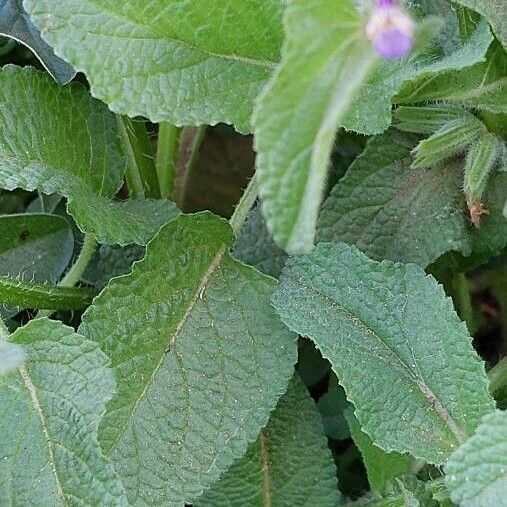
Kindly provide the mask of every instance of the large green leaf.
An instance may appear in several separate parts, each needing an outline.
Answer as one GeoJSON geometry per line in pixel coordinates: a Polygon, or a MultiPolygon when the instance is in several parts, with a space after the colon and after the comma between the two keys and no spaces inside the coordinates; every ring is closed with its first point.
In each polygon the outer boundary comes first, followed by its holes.
{"type": "Polygon", "coordinates": [[[267,425],[255,443],[250,446],[245,456],[235,463],[219,481],[196,502],[197,507],[272,507],[298,507],[307,506],[334,507],[338,504],[339,494],[337,487],[336,472],[331,453],[323,433],[321,420],[315,405],[302,381],[296,375],[289,385],[288,391],[280,400],[267,425]]]}
{"type": "Polygon", "coordinates": [[[166,201],[137,201],[115,202],[111,200],[121,185],[128,158],[121,131],[114,115],[101,103],[92,99],[82,85],[76,84],[63,88],[57,86],[47,74],[29,68],[23,69],[8,65],[0,71],[0,187],[7,189],[22,188],[28,190],[38,189],[46,194],[59,193],[68,198],[68,209],[80,228],[97,236],[98,241],[123,244],[130,243],[144,243],[166,222],[176,214],[175,205],[166,201]]]}
{"type": "Polygon", "coordinates": [[[470,8],[484,16],[491,25],[496,35],[507,51],[507,17],[505,11],[505,0],[456,0],[457,3],[470,8]]]}
{"type": "Polygon", "coordinates": [[[108,360],[96,344],[74,333],[72,329],[55,322],[44,319],[32,321],[9,337],[12,343],[23,346],[28,360],[15,370],[0,377],[0,411],[2,422],[0,433],[0,453],[2,460],[0,471],[0,496],[2,505],[45,506],[91,505],[126,506],[126,499],[123,488],[110,463],[103,457],[97,439],[97,428],[106,403],[115,390],[112,372],[107,368],[108,360]]]}
{"type": "Polygon", "coordinates": [[[61,217],[55,215],[41,214],[0,215],[0,274],[31,281],[47,282],[51,284],[56,282],[67,266],[73,254],[74,240],[71,227],[68,221],[61,217]]]}
{"type": "Polygon", "coordinates": [[[429,169],[411,169],[411,151],[417,143],[417,138],[394,131],[389,132],[370,140],[365,151],[352,165],[346,175],[334,188],[323,206],[319,217],[317,238],[321,241],[341,241],[355,245],[370,257],[380,260],[387,259],[405,262],[412,262],[425,267],[445,253],[453,250],[482,261],[507,244],[507,222],[502,215],[502,208],[505,198],[506,174],[498,172],[493,174],[485,195],[485,204],[490,213],[482,217],[480,229],[474,228],[468,220],[465,196],[463,192],[463,160],[451,161],[440,167],[429,169]]]}
{"type": "Polygon", "coordinates": [[[317,215],[326,179],[330,155],[338,126],[376,58],[362,31],[361,20],[351,0],[294,0],[288,4],[285,13],[286,40],[284,44],[281,65],[260,98],[254,119],[259,179],[264,216],[276,242],[290,253],[312,249],[317,215]]]}
{"type": "Polygon", "coordinates": [[[281,324],[270,305],[270,296],[276,286],[274,280],[233,259],[226,251],[232,243],[232,232],[227,222],[208,213],[180,217],[166,225],[149,245],[144,260],[134,264],[132,274],[112,280],[84,315],[81,330],[86,336],[98,342],[110,357],[118,382],[118,393],[109,404],[101,426],[100,438],[104,448],[122,477],[133,505],[180,505],[193,500],[238,458],[243,454],[265,424],[280,395],[285,391],[296,357],[296,337],[281,324]]]}
{"type": "Polygon", "coordinates": [[[385,261],[381,263],[369,259],[356,248],[343,244],[321,243],[309,254],[291,259],[283,272],[280,286],[274,297],[275,307],[285,323],[293,330],[312,339],[330,362],[355,409],[363,431],[368,434],[376,445],[387,451],[408,452],[431,463],[443,464],[450,455],[475,429],[483,415],[492,410],[494,403],[488,392],[488,383],[483,364],[472,348],[471,339],[464,323],[460,321],[442,288],[420,268],[413,264],[403,265],[385,261]]]}
{"type": "Polygon", "coordinates": [[[279,0],[194,0],[183,2],[176,0],[69,0],[62,4],[60,0],[25,0],[25,6],[47,40],[54,46],[57,53],[86,74],[91,84],[92,94],[104,101],[115,111],[132,116],[145,116],[156,122],[167,121],[180,125],[214,124],[221,122],[234,124],[239,131],[250,131],[250,119],[253,101],[272,72],[278,60],[282,34],[280,23],[282,4],[279,0]]]}
{"type": "Polygon", "coordinates": [[[23,8],[22,0],[0,0],[0,35],[8,37],[20,42],[29,48],[41,62],[51,75],[61,84],[65,84],[72,80],[75,75],[74,69],[64,61],[56,56],[51,48],[42,38],[39,31],[23,8]]]}
{"type": "Polygon", "coordinates": [[[437,79],[441,76],[447,76],[448,72],[461,69],[485,61],[487,51],[493,39],[490,31],[486,23],[481,23],[468,41],[461,47],[447,55],[442,55],[436,43],[431,45],[422,52],[416,53],[407,59],[396,61],[387,61],[378,67],[364,86],[342,123],[346,129],[366,134],[379,134],[386,130],[391,123],[391,115],[392,103],[396,101],[395,96],[403,89],[410,87],[413,92],[412,101],[421,100],[415,92],[422,85],[433,79],[437,79]]]}
{"type": "Polygon", "coordinates": [[[412,472],[414,460],[411,456],[394,452],[388,453],[373,444],[369,436],[362,431],[360,423],[355,416],[352,408],[348,408],[345,412],[345,417],[349,425],[352,438],[362,454],[370,485],[373,491],[380,495],[388,493],[391,487],[391,483],[395,478],[412,472]]]}
{"type": "Polygon", "coordinates": [[[466,442],[451,456],[446,467],[446,482],[451,492],[451,499],[462,507],[488,507],[504,505],[506,500],[507,484],[507,411],[496,411],[486,416],[474,435],[466,442]]]}

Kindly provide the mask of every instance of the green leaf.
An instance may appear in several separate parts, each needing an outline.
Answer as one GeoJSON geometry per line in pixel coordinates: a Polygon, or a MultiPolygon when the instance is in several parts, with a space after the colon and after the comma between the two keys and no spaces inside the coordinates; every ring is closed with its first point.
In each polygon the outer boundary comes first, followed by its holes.
{"type": "Polygon", "coordinates": [[[454,70],[436,75],[429,75],[414,82],[405,83],[396,97],[395,102],[399,104],[406,104],[427,101],[444,101],[495,113],[507,113],[507,56],[501,46],[495,40],[488,51],[486,61],[458,70],[454,70]]]}
{"type": "Polygon", "coordinates": [[[330,155],[338,126],[358,90],[376,59],[372,49],[362,33],[361,20],[351,0],[294,0],[288,4],[285,13],[286,40],[283,48],[281,65],[260,98],[254,119],[259,180],[264,216],[276,242],[289,253],[310,250],[313,246],[316,219],[325,184],[330,155]]]}
{"type": "Polygon", "coordinates": [[[233,253],[236,258],[256,268],[260,271],[273,277],[278,278],[286,261],[287,256],[273,241],[272,237],[267,229],[266,224],[261,212],[260,206],[256,206],[249,214],[240,235],[234,245],[233,253]]]}
{"type": "Polygon", "coordinates": [[[419,143],[413,151],[414,159],[412,166],[415,168],[430,168],[438,165],[447,159],[464,152],[485,130],[484,126],[473,114],[468,114],[456,119],[451,120],[443,125],[433,134],[419,143]]]}
{"type": "Polygon", "coordinates": [[[94,234],[100,242],[117,244],[144,243],[166,222],[175,216],[177,211],[175,205],[166,201],[137,201],[115,202],[111,201],[122,184],[127,161],[124,144],[115,116],[102,104],[92,99],[84,87],[78,84],[63,88],[59,87],[44,73],[29,68],[23,69],[8,65],[0,71],[0,186],[9,190],[17,188],[28,190],[38,189],[46,194],[57,193],[67,196],[69,212],[83,231],[94,234]]]}
{"type": "Polygon", "coordinates": [[[507,17],[505,14],[505,4],[504,0],[456,0],[456,3],[460,4],[466,7],[468,7],[484,16],[491,25],[496,35],[507,51],[507,17]]]}
{"type": "Polygon", "coordinates": [[[430,463],[441,464],[474,431],[482,416],[491,410],[494,404],[488,392],[488,383],[483,364],[472,348],[471,339],[464,323],[460,321],[442,287],[414,264],[403,265],[385,261],[381,263],[369,259],[356,248],[343,244],[321,243],[309,254],[291,259],[283,272],[280,286],[273,299],[275,307],[289,328],[313,340],[332,366],[347,394],[347,398],[354,404],[361,427],[377,445],[386,451],[408,452],[430,463]]]}
{"type": "Polygon", "coordinates": [[[370,485],[373,491],[380,495],[386,494],[390,490],[392,480],[397,477],[411,473],[414,461],[412,457],[408,455],[384,451],[375,445],[367,434],[362,431],[361,426],[354,414],[353,410],[350,406],[344,414],[349,426],[352,438],[362,454],[370,485]]]}
{"type": "Polygon", "coordinates": [[[279,0],[216,0],[205,5],[199,0],[182,3],[178,0],[128,0],[116,3],[105,0],[68,0],[64,5],[58,0],[25,0],[25,6],[47,40],[55,47],[56,52],[85,74],[90,82],[92,94],[107,103],[113,111],[130,116],[145,116],[155,122],[167,121],[179,125],[215,124],[221,122],[234,124],[239,131],[249,132],[253,102],[278,61],[282,34],[280,23],[282,4],[279,0]]]}
{"type": "Polygon", "coordinates": [[[499,506],[504,504],[507,487],[507,411],[495,411],[485,417],[474,435],[457,450],[448,461],[446,468],[446,482],[451,492],[451,499],[462,507],[482,507],[499,506]]]}
{"type": "Polygon", "coordinates": [[[463,174],[460,163],[452,163],[431,170],[411,169],[411,151],[417,141],[416,137],[391,131],[370,140],[365,151],[352,165],[345,176],[334,188],[323,206],[319,219],[317,237],[319,241],[342,241],[355,245],[371,257],[379,260],[388,259],[415,263],[425,267],[448,250],[457,250],[467,254],[471,254],[471,246],[468,234],[464,197],[461,190],[463,174]]]}
{"type": "Polygon", "coordinates": [[[0,273],[6,275],[24,280],[55,283],[64,271],[71,259],[73,253],[74,241],[71,227],[68,221],[61,217],[55,215],[41,214],[0,215],[0,273]]]}
{"type": "Polygon", "coordinates": [[[0,375],[4,374],[18,367],[21,362],[25,359],[25,355],[22,347],[16,345],[6,341],[0,338],[0,375]]]}
{"type": "Polygon", "coordinates": [[[330,449],[322,431],[322,424],[314,403],[302,381],[296,375],[291,381],[287,392],[280,400],[267,425],[255,443],[250,446],[245,456],[235,463],[217,483],[196,503],[197,507],[259,507],[295,507],[315,505],[322,507],[334,507],[338,504],[339,492],[337,488],[336,473],[330,449]]]}
{"type": "Polygon", "coordinates": [[[193,501],[242,455],[267,421],[269,413],[285,390],[296,358],[296,337],[280,323],[269,303],[276,282],[253,269],[235,260],[226,252],[233,242],[232,231],[227,222],[208,213],[180,217],[166,225],[150,243],[144,260],[134,264],[132,274],[112,280],[84,315],[81,330],[86,336],[98,342],[111,360],[118,382],[118,393],[109,404],[101,426],[101,442],[123,480],[132,505],[154,504],[176,506],[193,501]]]}
{"type": "Polygon", "coordinates": [[[463,115],[468,114],[464,111],[455,107],[437,106],[430,105],[428,106],[401,106],[396,109],[393,114],[395,120],[394,125],[397,129],[406,132],[421,134],[432,134],[445,124],[452,120],[460,119],[463,115]]]}
{"type": "Polygon", "coordinates": [[[490,31],[486,23],[481,23],[475,32],[465,44],[448,55],[443,55],[435,43],[422,52],[409,58],[398,61],[386,61],[373,73],[365,85],[342,123],[346,129],[366,134],[378,134],[384,132],[391,123],[391,109],[392,103],[405,103],[423,99],[414,94],[422,84],[442,76],[445,80],[449,70],[458,70],[485,61],[487,51],[493,39],[490,31]],[[395,97],[402,91],[402,98],[395,97]],[[411,88],[411,93],[407,92],[407,87],[411,88]],[[410,97],[409,101],[406,96],[410,97]]]}
{"type": "Polygon", "coordinates": [[[98,424],[107,402],[114,392],[114,382],[106,357],[94,343],[74,333],[72,329],[56,322],[43,319],[32,321],[11,335],[10,342],[24,347],[27,359],[18,369],[0,377],[0,414],[2,421],[0,448],[2,463],[0,470],[0,497],[4,505],[32,505],[49,506],[86,505],[127,506],[122,486],[109,462],[103,456],[96,438],[98,424]]]}
{"type": "Polygon", "coordinates": [[[0,4],[0,35],[16,40],[29,48],[58,83],[63,85],[71,81],[76,73],[72,67],[64,61],[55,55],[52,49],[42,38],[39,31],[23,8],[23,4],[22,0],[3,0],[0,4]]]}

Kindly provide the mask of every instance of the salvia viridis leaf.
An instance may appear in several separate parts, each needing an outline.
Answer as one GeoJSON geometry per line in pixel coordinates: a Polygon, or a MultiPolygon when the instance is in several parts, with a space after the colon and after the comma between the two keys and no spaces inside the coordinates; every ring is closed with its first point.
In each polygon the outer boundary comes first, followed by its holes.
{"type": "Polygon", "coordinates": [[[59,84],[65,84],[72,80],[76,73],[70,65],[60,58],[55,55],[52,49],[43,39],[39,31],[24,9],[22,0],[3,0],[0,4],[0,35],[8,37],[17,41],[28,47],[40,61],[47,70],[59,84]]]}
{"type": "Polygon", "coordinates": [[[294,0],[287,5],[284,15],[285,38],[281,64],[258,101],[254,120],[256,149],[258,153],[257,163],[263,212],[269,229],[278,245],[290,253],[310,250],[313,246],[317,215],[325,184],[330,156],[336,132],[352,101],[376,60],[373,49],[363,35],[362,22],[352,0],[294,0]]]}
{"type": "Polygon", "coordinates": [[[274,280],[235,260],[227,252],[233,241],[232,230],[226,221],[207,212],[194,215],[182,215],[165,226],[149,244],[144,259],[134,264],[131,274],[111,280],[84,315],[80,331],[90,339],[96,341],[110,358],[118,383],[118,392],[109,404],[100,428],[100,441],[126,486],[130,502],[134,505],[154,504],[176,506],[192,502],[240,457],[257,437],[280,397],[286,390],[296,358],[296,336],[285,328],[272,309],[269,298],[277,285],[274,280]]]}
{"type": "Polygon", "coordinates": [[[278,0],[214,0],[205,4],[200,0],[182,2],[178,0],[128,0],[117,3],[108,1],[72,0],[62,3],[58,0],[25,0],[25,6],[46,40],[54,47],[56,52],[85,74],[90,82],[92,94],[104,101],[116,112],[132,116],[145,116],[156,122],[165,121],[180,125],[214,124],[221,122],[233,124],[239,131],[248,132],[254,99],[270,76],[279,59],[279,51],[283,34],[280,21],[283,4],[278,0]]]}
{"type": "Polygon", "coordinates": [[[48,194],[57,193],[65,196],[68,200],[68,210],[82,230],[95,235],[100,242],[119,244],[137,243],[145,244],[162,225],[176,216],[177,210],[174,204],[164,200],[153,200],[116,202],[112,200],[122,184],[128,158],[116,117],[100,102],[93,99],[81,83],[61,88],[46,74],[35,69],[6,66],[0,70],[0,187],[10,190],[20,188],[31,191],[36,189],[48,194]]]}
{"type": "Polygon", "coordinates": [[[507,411],[496,411],[484,417],[484,418],[474,435],[457,450],[450,458],[446,466],[446,483],[451,492],[451,497],[453,501],[463,507],[487,507],[505,504],[505,493],[507,489],[507,411]]]}
{"type": "Polygon", "coordinates": [[[287,392],[280,400],[276,408],[272,413],[268,424],[259,437],[249,448],[245,455],[239,460],[194,504],[198,507],[222,507],[226,505],[230,507],[298,507],[314,505],[321,507],[335,507],[339,500],[335,469],[331,453],[324,435],[321,420],[315,404],[301,380],[296,374],[290,382],[287,392]]]}
{"type": "Polygon", "coordinates": [[[5,373],[18,367],[20,363],[24,360],[25,356],[23,349],[19,346],[6,341],[2,338],[0,338],[0,376],[5,373]]]}
{"type": "Polygon", "coordinates": [[[474,432],[482,417],[494,408],[494,402],[488,391],[488,381],[483,363],[472,347],[471,338],[464,323],[460,321],[442,287],[420,268],[412,264],[403,265],[387,261],[377,262],[368,258],[356,248],[344,244],[319,243],[313,252],[290,259],[282,274],[280,285],[273,298],[275,309],[289,328],[311,339],[331,364],[355,409],[362,430],[370,436],[374,444],[389,452],[409,453],[430,463],[441,464],[474,432]]]}
{"type": "Polygon", "coordinates": [[[0,482],[0,496],[2,505],[30,505],[62,507],[72,505],[98,505],[127,507],[127,502],[123,487],[111,465],[103,455],[97,440],[97,428],[107,402],[115,390],[114,376],[108,366],[108,360],[96,344],[75,333],[73,329],[45,318],[30,322],[13,333],[8,342],[22,347],[26,356],[25,361],[9,372],[0,376],[0,412],[2,423],[0,482]]]}
{"type": "Polygon", "coordinates": [[[464,115],[469,114],[465,110],[452,107],[428,105],[429,106],[400,106],[396,108],[393,114],[394,121],[393,124],[398,130],[405,132],[420,134],[432,134],[444,125],[450,121],[458,119],[464,115]]]}

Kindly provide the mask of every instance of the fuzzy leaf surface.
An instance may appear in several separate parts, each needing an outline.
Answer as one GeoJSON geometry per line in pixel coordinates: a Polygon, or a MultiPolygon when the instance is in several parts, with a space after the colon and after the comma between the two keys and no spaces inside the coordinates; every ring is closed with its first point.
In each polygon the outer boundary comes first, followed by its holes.
{"type": "Polygon", "coordinates": [[[505,501],[505,496],[507,489],[507,411],[496,411],[486,416],[474,435],[457,450],[448,461],[446,468],[446,482],[451,492],[451,497],[453,501],[463,507],[487,507],[495,505],[502,505],[505,501]]]}
{"type": "Polygon", "coordinates": [[[233,242],[232,231],[227,222],[208,213],[181,216],[165,226],[148,246],[145,258],[134,265],[131,274],[112,280],[84,315],[80,331],[98,343],[110,358],[118,381],[118,393],[109,404],[99,432],[102,444],[124,482],[132,505],[155,505],[180,506],[193,501],[244,453],[266,423],[279,398],[286,390],[296,357],[296,337],[283,326],[270,306],[270,297],[275,288],[274,280],[235,260],[226,252],[233,242]]]}
{"type": "Polygon", "coordinates": [[[97,429],[107,401],[111,398],[115,388],[114,378],[108,366],[108,360],[96,344],[75,333],[72,329],[54,321],[40,319],[32,321],[12,334],[9,341],[24,348],[27,358],[18,368],[0,377],[0,409],[2,421],[0,448],[2,463],[0,470],[0,497],[4,505],[40,506],[44,505],[57,507],[89,505],[126,506],[126,497],[122,486],[110,463],[103,456],[97,440],[97,429]]]}
{"type": "Polygon", "coordinates": [[[376,59],[370,44],[363,37],[360,17],[351,0],[294,0],[287,5],[284,17],[286,38],[282,52],[281,65],[259,99],[254,119],[258,171],[264,216],[276,242],[289,253],[308,251],[313,247],[317,215],[325,184],[332,146],[339,124],[376,59]]]}
{"type": "Polygon", "coordinates": [[[298,507],[314,505],[321,507],[336,507],[339,499],[339,493],[337,489],[336,472],[331,453],[323,433],[322,423],[314,402],[297,374],[290,382],[287,392],[280,400],[270,419],[269,423],[255,443],[250,446],[245,456],[235,463],[217,483],[196,503],[197,507],[298,507]]]}
{"type": "Polygon", "coordinates": [[[62,88],[52,81],[48,75],[30,68],[23,69],[13,66],[6,66],[0,72],[0,187],[10,190],[20,188],[31,191],[37,189],[47,194],[58,193],[68,198],[68,210],[82,230],[94,234],[100,242],[116,244],[145,243],[163,224],[176,215],[177,210],[174,204],[166,201],[135,201],[115,202],[111,200],[122,184],[127,161],[127,156],[116,118],[105,106],[91,97],[82,85],[76,84],[62,88]]]}
{"type": "Polygon", "coordinates": [[[342,244],[321,243],[309,254],[293,258],[283,271],[280,286],[274,297],[275,308],[289,328],[313,340],[322,353],[330,362],[355,409],[355,413],[363,429],[377,445],[386,451],[408,452],[431,463],[441,464],[475,430],[483,415],[492,410],[494,403],[488,392],[488,383],[483,364],[473,349],[465,324],[459,320],[441,286],[420,268],[412,264],[403,265],[385,261],[380,263],[368,258],[355,247],[342,244]]]}
{"type": "MultiPolygon", "coordinates": [[[[411,86],[413,90],[418,90],[421,84],[441,76],[446,76],[448,72],[461,69],[485,61],[487,51],[493,39],[490,31],[486,23],[481,23],[471,37],[464,45],[447,55],[443,55],[436,45],[432,45],[423,51],[401,60],[383,62],[371,76],[358,95],[342,124],[346,129],[369,135],[382,133],[390,126],[392,103],[397,103],[396,95],[405,87],[411,86]]],[[[414,92],[411,98],[411,103],[421,99],[414,92]]]]}
{"type": "Polygon", "coordinates": [[[165,121],[180,125],[214,124],[221,122],[233,124],[239,131],[248,132],[254,100],[271,74],[278,60],[282,34],[280,23],[282,5],[279,0],[215,0],[211,3],[205,0],[127,0],[119,3],[111,0],[69,0],[63,4],[58,0],[25,0],[25,6],[47,40],[55,48],[56,52],[85,74],[90,82],[92,94],[107,103],[113,111],[133,117],[145,116],[155,122],[165,121]]]}

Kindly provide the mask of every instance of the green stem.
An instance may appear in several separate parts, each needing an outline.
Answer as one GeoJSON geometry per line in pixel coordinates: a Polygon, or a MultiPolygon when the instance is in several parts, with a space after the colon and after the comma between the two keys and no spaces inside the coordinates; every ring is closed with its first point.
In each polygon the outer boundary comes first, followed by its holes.
{"type": "Polygon", "coordinates": [[[207,126],[203,124],[203,126],[198,127],[193,138],[188,161],[185,167],[184,174],[181,184],[175,191],[175,200],[181,209],[185,210],[185,203],[188,187],[193,175],[198,155],[206,134],[207,126]]]}
{"type": "Polygon", "coordinates": [[[161,197],[167,199],[171,198],[174,187],[174,183],[176,171],[176,165],[179,146],[179,141],[181,133],[181,129],[169,123],[164,122],[159,125],[159,129],[156,160],[156,168],[160,189],[161,197]]]}
{"type": "Polygon", "coordinates": [[[255,174],[250,181],[241,198],[230,220],[230,224],[236,237],[238,236],[249,213],[257,198],[260,186],[259,179],[256,174],[255,174]]]}
{"type": "Polygon", "coordinates": [[[0,276],[0,300],[4,305],[16,307],[55,310],[72,310],[84,308],[91,303],[92,295],[89,290],[81,288],[60,287],[24,281],[3,276],[0,276]]]}
{"type": "Polygon", "coordinates": [[[453,297],[458,315],[466,324],[471,334],[475,331],[475,322],[473,309],[469,287],[468,281],[464,273],[456,273],[452,281],[452,290],[454,297],[453,297]]]}
{"type": "Polygon", "coordinates": [[[127,156],[127,166],[125,176],[129,192],[129,196],[134,199],[144,199],[145,195],[144,188],[136,158],[135,152],[130,140],[129,128],[130,124],[130,119],[122,116],[117,116],[117,119],[119,130],[127,156]]]}
{"type": "MultiPolygon", "coordinates": [[[[58,285],[60,287],[74,287],[81,279],[95,252],[97,246],[97,242],[94,236],[86,234],[83,241],[83,245],[79,254],[75,262],[58,285]]],[[[38,312],[37,318],[50,317],[53,312],[49,309],[38,312]]]]}
{"type": "Polygon", "coordinates": [[[490,392],[494,393],[507,386],[507,356],[505,356],[492,368],[488,371],[488,375],[490,383],[490,392]]]}

